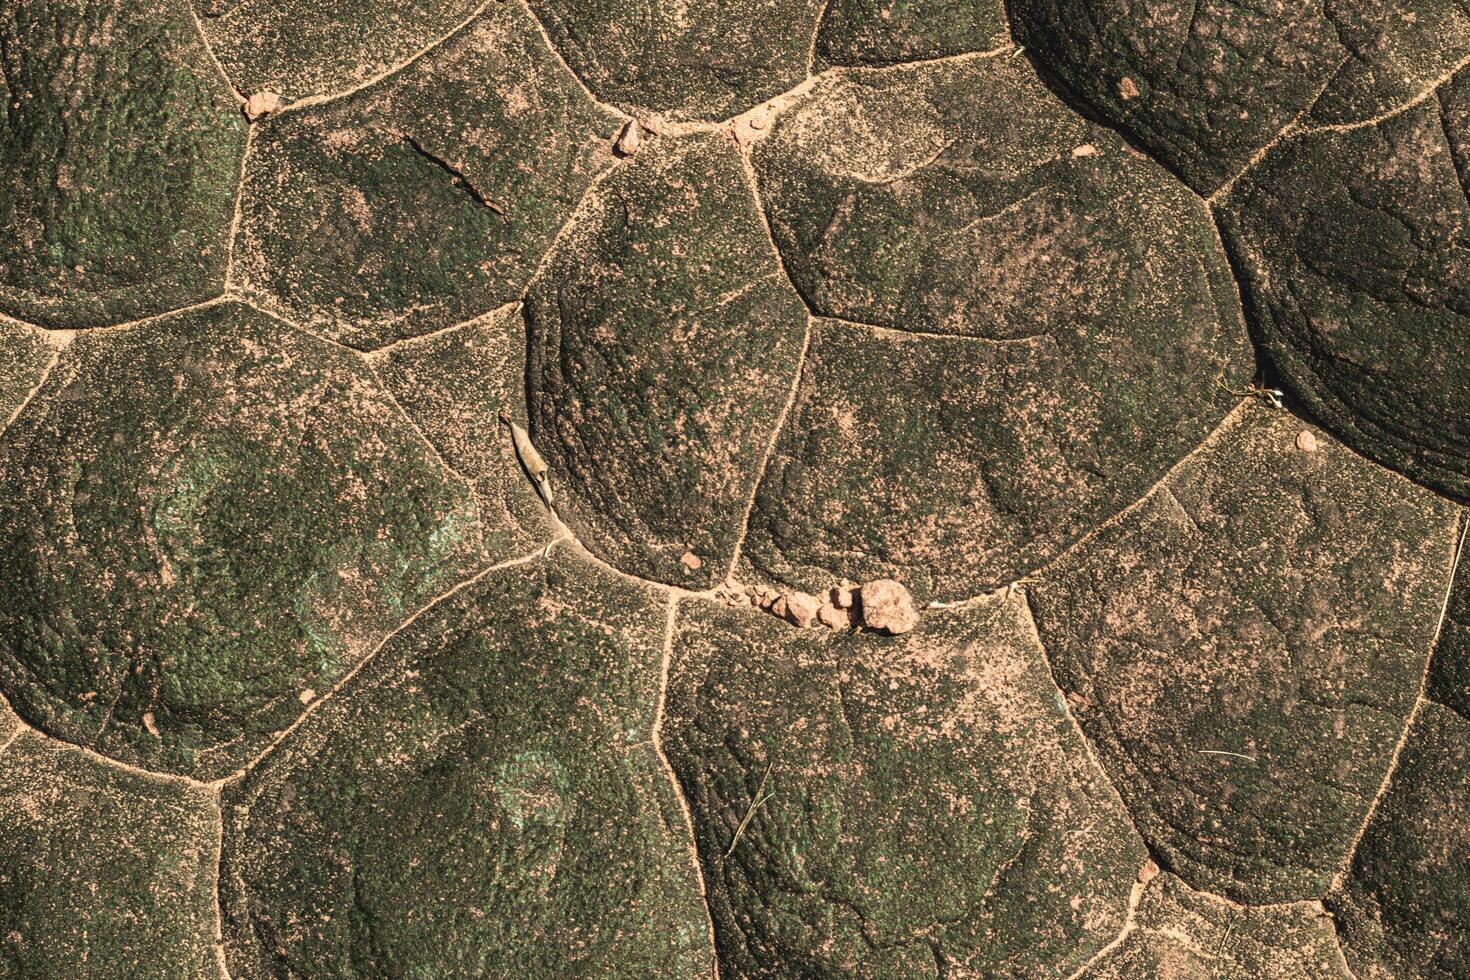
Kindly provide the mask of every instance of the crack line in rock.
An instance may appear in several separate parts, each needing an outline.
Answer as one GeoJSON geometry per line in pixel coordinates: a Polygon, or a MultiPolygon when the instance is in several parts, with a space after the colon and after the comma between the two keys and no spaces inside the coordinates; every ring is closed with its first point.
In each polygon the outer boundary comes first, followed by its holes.
{"type": "Polygon", "coordinates": [[[539,560],[561,539],[553,538],[550,542],[525,555],[490,565],[465,578],[444,592],[427,601],[385,635],[367,654],[324,693],[307,705],[292,723],[278,733],[267,746],[246,762],[241,768],[206,785],[212,788],[223,787],[242,778],[270,754],[325,703],[329,701],[366,667],[373,662],[386,645],[415,623],[425,614],[492,573],[539,560]]]}
{"type": "Polygon", "coordinates": [[[1307,135],[1330,132],[1348,132],[1380,124],[1408,111],[1435,95],[1438,89],[1448,82],[1463,69],[1470,65],[1470,56],[1466,56],[1458,61],[1449,69],[1434,80],[1425,88],[1401,104],[1376,116],[1355,122],[1334,124],[1322,124],[1301,129],[1301,135],[1307,135]]]}
{"type": "Polygon", "coordinates": [[[711,962],[714,980],[720,980],[718,952],[708,891],[698,851],[692,814],[682,787],[662,745],[662,727],[664,719],[671,673],[673,643],[678,613],[679,596],[670,594],[662,648],[659,686],[650,738],[651,745],[663,768],[681,813],[688,835],[688,849],[696,882],[708,924],[711,947],[711,962]]]}
{"type": "Polygon", "coordinates": [[[463,172],[441,157],[425,148],[420,141],[408,133],[394,131],[395,135],[416,153],[437,168],[449,175],[453,184],[462,190],[475,202],[502,217],[508,216],[506,207],[484,195],[466,176],[463,172]]]}
{"type": "Polygon", "coordinates": [[[223,912],[221,894],[221,886],[224,870],[223,862],[224,820],[222,795],[217,789],[213,796],[217,820],[217,832],[214,857],[215,879],[213,891],[214,935],[212,945],[222,980],[233,980],[224,946],[223,912]]]}
{"type": "Polygon", "coordinates": [[[1363,818],[1346,851],[1341,865],[1329,884],[1328,894],[1340,890],[1349,874],[1358,849],[1383,797],[1387,794],[1404,748],[1425,702],[1429,679],[1442,629],[1447,615],[1470,524],[1465,511],[1457,511],[1458,535],[1449,565],[1445,590],[1438,618],[1428,644],[1428,648],[1415,700],[1404,721],[1401,733],[1389,757],[1389,761],[1381,783],[1366,810],[1363,818]]]}
{"type": "Polygon", "coordinates": [[[633,117],[615,105],[603,101],[596,96],[579,74],[570,65],[541,19],[536,13],[528,0],[523,0],[521,7],[541,35],[546,46],[562,67],[576,83],[587,98],[597,106],[617,116],[625,122],[633,117]]]}
{"type": "Polygon", "coordinates": [[[234,276],[236,251],[243,221],[243,208],[248,165],[253,147],[256,127],[252,124],[247,128],[236,187],[233,214],[228,233],[225,275],[223,282],[223,290],[227,294],[231,291],[234,276]]]}
{"type": "Polygon", "coordinates": [[[231,77],[218,58],[195,8],[194,0],[185,0],[183,5],[187,8],[197,34],[210,61],[230,90],[241,104],[247,99],[234,83],[231,77]]]}
{"type": "Polygon", "coordinates": [[[276,116],[342,100],[392,77],[405,70],[452,39],[479,17],[486,9],[503,0],[483,0],[469,14],[445,33],[411,55],[356,85],[336,92],[306,96],[277,110],[276,116]]]}

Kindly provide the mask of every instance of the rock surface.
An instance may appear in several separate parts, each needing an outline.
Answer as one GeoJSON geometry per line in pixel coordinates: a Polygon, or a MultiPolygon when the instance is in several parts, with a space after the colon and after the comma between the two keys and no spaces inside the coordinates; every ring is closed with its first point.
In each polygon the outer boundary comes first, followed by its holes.
{"type": "Polygon", "coordinates": [[[1121,806],[1058,702],[1026,612],[1017,600],[1004,598],[926,617],[920,629],[901,638],[796,630],[749,610],[680,603],[663,743],[691,810],[724,974],[730,975],[931,977],[959,974],[1014,978],[1071,973],[1116,936],[1123,923],[1133,873],[1145,856],[1121,806]]]}
{"type": "Polygon", "coordinates": [[[1387,770],[1425,674],[1457,540],[1458,516],[1451,505],[1328,440],[1310,457],[1294,449],[1298,421],[1250,404],[1139,506],[1071,552],[1030,589],[1040,633],[1062,690],[1081,699],[1080,718],[1154,852],[1190,884],[1251,904],[1320,898],[1349,852],[1387,770]]]}
{"type": "Polygon", "coordinates": [[[247,307],[223,303],[122,332],[81,334],[0,443],[0,565],[8,570],[0,598],[0,687],[19,713],[39,729],[130,763],[209,778],[222,777],[250,759],[299,714],[302,689],[323,690],[347,672],[404,616],[484,563],[479,509],[468,488],[446,470],[355,358],[247,307]]]}
{"type": "Polygon", "coordinates": [[[398,634],[333,700],[324,703],[225,799],[224,905],[229,966],[234,978],[275,977],[280,969],[313,976],[384,972],[405,976],[701,976],[711,972],[708,926],[671,781],[650,744],[668,604],[661,595],[570,558],[493,571],[432,609],[398,634]]]}

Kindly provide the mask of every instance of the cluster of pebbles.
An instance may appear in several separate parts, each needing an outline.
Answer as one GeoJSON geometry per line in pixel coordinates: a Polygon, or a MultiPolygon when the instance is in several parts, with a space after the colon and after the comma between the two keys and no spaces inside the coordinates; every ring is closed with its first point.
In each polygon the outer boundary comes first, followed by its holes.
{"type": "Polygon", "coordinates": [[[879,579],[861,585],[845,580],[839,582],[822,597],[799,591],[784,591],[763,585],[751,585],[725,592],[725,600],[733,605],[752,605],[801,628],[821,626],[834,630],[868,629],[892,635],[908,633],[918,625],[920,616],[909,590],[893,579],[879,579]]]}

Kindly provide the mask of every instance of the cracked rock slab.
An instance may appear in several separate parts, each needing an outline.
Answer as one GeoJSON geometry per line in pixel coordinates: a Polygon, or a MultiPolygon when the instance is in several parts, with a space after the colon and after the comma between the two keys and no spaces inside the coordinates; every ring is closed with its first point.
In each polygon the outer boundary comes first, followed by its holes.
{"type": "Polygon", "coordinates": [[[1189,883],[1252,904],[1310,899],[1324,893],[1368,811],[1418,693],[1439,615],[1456,539],[1457,514],[1447,502],[1361,459],[1319,430],[1313,453],[1296,448],[1301,421],[1250,403],[1142,503],[1058,562],[1030,592],[1040,632],[1057,677],[1155,854],[1189,883]]]}
{"type": "Polygon", "coordinates": [[[0,311],[28,321],[55,327],[95,326],[146,316],[211,298],[223,289],[245,124],[227,84],[214,67],[182,3],[159,0],[13,0],[0,9],[0,96],[6,107],[0,139],[0,311]]]}
{"type": "Polygon", "coordinates": [[[215,853],[218,811],[205,792],[121,771],[33,733],[24,733],[0,757],[0,972],[9,977],[65,977],[86,980],[121,977],[213,980],[219,976],[214,944],[215,853]]]}
{"type": "Polygon", "coordinates": [[[483,563],[481,520],[471,491],[442,467],[357,358],[244,306],[220,303],[121,332],[90,332],[76,339],[0,445],[0,563],[7,581],[0,593],[0,686],[19,714],[37,728],[132,764],[211,779],[233,771],[300,714],[305,703],[346,673],[389,628],[483,563]]]}
{"type": "Polygon", "coordinates": [[[1457,356],[1470,332],[1470,267],[1462,244],[1470,223],[1465,187],[1470,164],[1470,74],[1459,74],[1432,99],[1378,124],[1341,132],[1308,133],[1279,144],[1221,203],[1222,226],[1247,291],[1264,352],[1279,371],[1287,388],[1329,429],[1360,452],[1440,492],[1470,501],[1470,383],[1457,356]]]}
{"type": "Polygon", "coordinates": [[[1169,0],[1138,4],[1127,0],[1008,0],[1018,39],[1068,95],[1131,136],[1205,195],[1240,171],[1287,126],[1306,114],[1319,123],[1345,123],[1365,120],[1403,105],[1470,52],[1470,15],[1458,0],[1417,0],[1391,4],[1368,0],[1308,5],[1290,0],[1169,0]]]}
{"type": "Polygon", "coordinates": [[[815,40],[815,53],[822,66],[881,66],[990,50],[1008,42],[1009,33],[1001,0],[831,0],[826,7],[815,40]]]}
{"type": "Polygon", "coordinates": [[[1305,902],[1265,907],[1243,907],[1206,893],[1195,892],[1174,875],[1162,873],[1145,890],[1135,916],[1134,927],[1120,946],[1083,973],[1080,980],[1134,980],[1147,977],[1187,980],[1349,980],[1332,921],[1319,903],[1305,902]]]}
{"type": "Polygon", "coordinates": [[[371,356],[375,376],[451,468],[469,482],[479,501],[486,553],[493,562],[524,554],[553,537],[552,526],[516,456],[508,427],[501,420],[502,414],[520,419],[524,409],[520,395],[526,350],[524,321],[518,308],[508,307],[459,328],[394,345],[371,356]]]}
{"type": "Polygon", "coordinates": [[[655,719],[667,601],[658,593],[576,560],[559,559],[492,572],[432,609],[393,638],[372,661],[227,795],[223,898],[229,966],[237,980],[280,975],[523,976],[700,976],[711,972],[708,926],[672,786],[649,739],[655,719]]]}
{"type": "Polygon", "coordinates": [[[1160,168],[1133,155],[1117,138],[1073,115],[1035,80],[1023,60],[1002,57],[882,71],[844,70],[826,78],[787,111],[753,153],[776,241],[799,290],[822,319],[815,326],[798,397],[757,497],[746,552],[759,571],[805,588],[822,588],[832,576],[897,578],[923,596],[964,597],[1018,578],[1140,495],[1212,429],[1229,405],[1215,378],[1248,378],[1252,358],[1225,259],[1203,205],[1160,168]]]}
{"type": "Polygon", "coordinates": [[[1437,704],[1426,702],[1409,733],[1390,784],[1360,842],[1342,892],[1328,899],[1341,924],[1344,950],[1355,973],[1362,980],[1385,980],[1393,977],[1454,978],[1470,974],[1470,944],[1464,919],[1470,906],[1470,872],[1464,858],[1470,846],[1470,720],[1437,704]]]}
{"type": "Polygon", "coordinates": [[[698,588],[718,583],[732,561],[743,517],[771,437],[789,398],[807,323],[806,309],[781,272],[739,157],[721,136],[657,140],[596,189],[530,290],[524,308],[529,335],[528,389],[531,436],[550,466],[561,515],[593,552],[621,569],[646,578],[698,588]]]}
{"type": "Polygon", "coordinates": [[[595,106],[546,44],[529,15],[516,4],[494,4],[470,24],[412,66],[345,99],[264,118],[255,137],[245,183],[238,274],[243,288],[262,295],[303,327],[359,348],[370,349],[474,319],[519,298],[538,264],[595,176],[612,163],[611,145],[619,118],[595,106]]]}
{"type": "Polygon", "coordinates": [[[662,742],[691,809],[723,971],[732,976],[1066,976],[1111,942],[1123,925],[1131,883],[1146,855],[1119,802],[1065,714],[1022,604],[1000,595],[954,611],[932,611],[917,630],[900,638],[796,630],[758,613],[697,602],[680,604],[662,742]]]}
{"type": "Polygon", "coordinates": [[[568,63],[598,98],[638,115],[663,114],[673,119],[718,120],[733,116],[800,83],[806,75],[811,38],[824,0],[528,0],[568,63]]]}
{"type": "Polygon", "coordinates": [[[194,0],[206,37],[237,88],[244,93],[273,92],[288,100],[327,95],[356,87],[388,71],[443,39],[484,3],[479,0],[194,0]]]}

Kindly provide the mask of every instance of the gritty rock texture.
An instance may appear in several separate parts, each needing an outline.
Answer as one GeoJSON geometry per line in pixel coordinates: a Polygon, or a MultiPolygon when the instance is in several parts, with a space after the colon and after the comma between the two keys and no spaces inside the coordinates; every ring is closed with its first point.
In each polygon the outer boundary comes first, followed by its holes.
{"type": "Polygon", "coordinates": [[[566,60],[597,97],[638,115],[654,113],[677,119],[723,119],[795,86],[806,74],[813,33],[824,0],[527,0],[566,60]]]}
{"type": "Polygon", "coordinates": [[[689,601],[679,606],[663,743],[691,810],[724,974],[736,976],[1027,977],[1070,974],[1116,936],[1123,923],[1130,884],[1145,855],[1117,799],[1060,705],[1023,605],[1003,597],[927,616],[919,630],[900,639],[787,628],[768,616],[689,601]]]}
{"type": "Polygon", "coordinates": [[[815,40],[815,53],[824,65],[885,65],[985,51],[1004,45],[1009,36],[1001,0],[831,0],[826,7],[815,40]]]}
{"type": "Polygon", "coordinates": [[[526,348],[524,324],[519,309],[508,307],[453,330],[394,345],[377,353],[370,361],[378,381],[409,417],[452,471],[469,482],[477,495],[486,554],[495,562],[523,554],[550,539],[553,530],[532,486],[521,473],[508,428],[501,420],[502,414],[524,421],[522,391],[526,348]]]}
{"type": "Polygon", "coordinates": [[[229,966],[235,978],[306,976],[702,976],[710,973],[708,926],[671,781],[650,746],[668,602],[660,595],[570,558],[494,571],[433,609],[396,636],[337,696],[308,717],[246,781],[227,795],[224,888],[229,966]]]}
{"type": "Polygon", "coordinates": [[[1080,719],[1154,852],[1191,884],[1246,902],[1281,902],[1319,897],[1346,856],[1382,780],[1423,678],[1457,538],[1457,514],[1448,503],[1370,464],[1319,433],[1319,451],[1306,455],[1293,447],[1301,423],[1250,405],[1143,503],[1061,560],[1031,592],[1040,632],[1061,688],[1077,701],[1080,719]]]}
{"type": "Polygon", "coordinates": [[[609,164],[618,117],[593,106],[519,4],[493,4],[471,24],[404,70],[343,100],[267,117],[259,126],[245,180],[240,266],[242,284],[307,328],[366,350],[472,319],[518,298],[554,238],[595,176],[609,164]]]}
{"type": "Polygon", "coordinates": [[[1136,159],[1112,136],[1074,116],[1031,77],[1023,60],[1000,58],[914,69],[839,73],[804,97],[754,151],[775,237],[798,288],[823,319],[815,325],[796,403],[757,496],[745,553],[760,572],[810,589],[835,575],[898,578],[923,597],[962,597],[1019,578],[1137,497],[1212,429],[1230,403],[1215,378],[1249,376],[1249,348],[1225,263],[1202,205],[1155,165],[1136,159]]]}
{"type": "Polygon", "coordinates": [[[1216,896],[1193,891],[1174,875],[1166,873],[1157,876],[1143,893],[1131,931],[1121,944],[1081,975],[1086,980],[1135,980],[1139,978],[1179,978],[1183,980],[1349,980],[1351,974],[1345,969],[1332,921],[1320,904],[1305,902],[1265,907],[1237,906],[1216,896]]]}
{"type": "Polygon", "coordinates": [[[12,0],[0,8],[0,95],[6,107],[0,146],[0,312],[51,326],[94,326],[157,313],[214,296],[222,290],[245,125],[226,82],[212,64],[183,4],[169,0],[12,0]]]}
{"type": "Polygon", "coordinates": [[[1200,192],[1209,194],[1240,171],[1285,128],[1299,120],[1339,124],[1366,120],[1404,105],[1470,53],[1470,13],[1459,0],[1419,0],[1390,4],[1367,0],[1306,4],[1285,0],[1161,0],[1144,4],[1121,0],[1007,0],[1018,39],[1063,93],[1128,134],[1200,192]]]}
{"type": "Polygon", "coordinates": [[[1450,979],[1470,972],[1470,943],[1465,926],[1466,909],[1470,907],[1470,873],[1464,858],[1470,843],[1470,720],[1435,703],[1426,703],[1408,735],[1394,776],[1359,845],[1342,893],[1330,901],[1342,924],[1343,946],[1353,970],[1359,978],[1417,977],[1450,979]]]}
{"type": "Polygon", "coordinates": [[[1377,124],[1343,131],[1319,131],[1287,140],[1271,152],[1222,204],[1223,226],[1252,303],[1263,348],[1293,394],[1328,427],[1357,450],[1437,490],[1464,500],[1470,495],[1470,384],[1456,355],[1470,334],[1470,281],[1462,241],[1470,224],[1464,181],[1470,162],[1470,74],[1461,74],[1424,102],[1377,124]]]}
{"type": "Polygon", "coordinates": [[[46,732],[131,763],[213,779],[236,769],[301,712],[303,691],[322,691],[346,673],[396,622],[483,563],[480,517],[471,492],[441,465],[358,360],[249,308],[223,303],[122,332],[86,333],[76,340],[0,445],[0,563],[8,583],[0,592],[0,687],[22,717],[46,732]]]}
{"type": "Polygon", "coordinates": [[[553,484],[566,501],[563,517],[596,554],[626,570],[656,580],[699,587],[719,582],[730,565],[763,456],[787,402],[806,330],[807,314],[773,254],[739,157],[722,137],[656,140],[605,182],[569,230],[526,298],[525,313],[529,334],[528,391],[532,438],[552,468],[553,484]],[[682,560],[687,551],[701,560],[697,568],[682,560]]]}
{"type": "Polygon", "coordinates": [[[203,791],[123,772],[32,733],[25,733],[0,754],[0,975],[19,978],[64,977],[88,980],[134,977],[144,980],[213,980],[219,976],[214,939],[214,896],[218,809],[203,791]]]}
{"type": "Polygon", "coordinates": [[[206,36],[237,87],[247,93],[270,91],[289,99],[328,95],[357,87],[409,60],[438,41],[485,4],[477,0],[193,0],[206,36]]]}
{"type": "Polygon", "coordinates": [[[55,350],[38,331],[28,329],[20,325],[0,320],[0,431],[19,410],[35,387],[39,384],[55,356],[55,350]]]}

